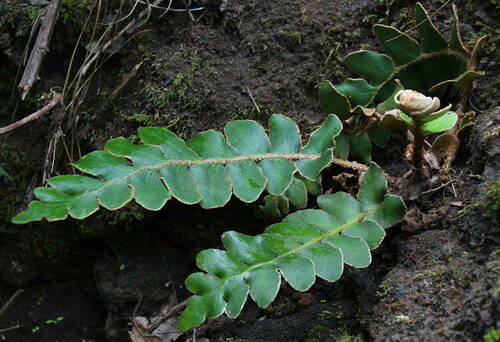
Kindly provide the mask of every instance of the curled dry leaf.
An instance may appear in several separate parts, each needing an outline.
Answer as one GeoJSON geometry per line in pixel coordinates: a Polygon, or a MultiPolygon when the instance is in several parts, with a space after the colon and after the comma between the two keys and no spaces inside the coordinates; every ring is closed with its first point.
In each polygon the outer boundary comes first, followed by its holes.
{"type": "Polygon", "coordinates": [[[440,102],[439,98],[435,97],[428,97],[416,91],[412,90],[401,90],[396,94],[395,99],[396,104],[407,114],[413,117],[425,116],[438,110],[440,106],[440,102]]]}
{"type": "Polygon", "coordinates": [[[130,338],[134,342],[172,342],[177,340],[183,333],[176,328],[178,321],[178,319],[174,317],[170,318],[157,327],[152,333],[147,333],[148,329],[148,320],[144,317],[135,317],[134,321],[135,323],[133,329],[129,333],[130,338]]]}
{"type": "Polygon", "coordinates": [[[445,215],[449,208],[450,204],[446,204],[438,208],[433,209],[428,213],[422,213],[416,205],[414,205],[407,211],[402,228],[402,231],[411,234],[415,233],[425,228],[444,215],[445,215]]]}
{"type": "Polygon", "coordinates": [[[432,145],[431,151],[437,158],[441,159],[445,159],[449,157],[458,148],[459,144],[459,140],[456,135],[445,133],[438,137],[432,145]]]}

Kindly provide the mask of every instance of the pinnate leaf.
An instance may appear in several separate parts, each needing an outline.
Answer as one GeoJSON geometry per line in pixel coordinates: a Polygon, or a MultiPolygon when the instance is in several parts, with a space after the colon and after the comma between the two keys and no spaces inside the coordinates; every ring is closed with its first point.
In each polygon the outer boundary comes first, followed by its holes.
{"type": "Polygon", "coordinates": [[[65,219],[68,215],[77,219],[83,219],[98,210],[100,206],[113,210],[120,208],[132,200],[149,210],[160,210],[173,197],[186,204],[198,203],[204,208],[214,208],[224,206],[233,194],[244,202],[255,202],[266,188],[270,194],[278,196],[287,195],[287,201],[301,208],[307,205],[306,184],[299,177],[313,183],[317,180],[321,171],[333,161],[334,140],[343,127],[336,115],[329,115],[324,124],[313,132],[307,144],[302,148],[302,141],[297,125],[287,117],[273,114],[269,122],[269,138],[262,126],[255,121],[243,120],[229,122],[222,133],[212,130],[202,132],[186,142],[165,128],[146,127],[138,129],[141,143],[134,143],[123,137],[115,138],[107,142],[103,151],[91,152],[72,165],[87,175],[57,176],[48,180],[49,188],[39,188],[34,192],[38,199],[12,220],[16,223],[24,223],[44,219],[52,221],[65,219]]]}
{"type": "Polygon", "coordinates": [[[357,199],[343,192],[318,197],[319,209],[301,210],[287,216],[282,222],[269,226],[262,235],[250,236],[233,231],[224,233],[222,239],[225,250],[210,249],[199,253],[197,259],[198,267],[208,273],[195,273],[186,279],[187,288],[195,294],[189,299],[187,307],[180,317],[179,328],[185,330],[199,326],[205,320],[225,313],[232,318],[238,316],[249,294],[259,306],[264,307],[270,304],[277,295],[282,278],[298,291],[305,291],[313,285],[317,276],[328,281],[335,281],[340,278],[345,264],[355,267],[367,267],[371,261],[370,250],[379,246],[385,235],[384,229],[398,222],[404,217],[406,209],[401,198],[386,194],[387,184],[381,169],[373,163],[364,177],[357,199]]]}

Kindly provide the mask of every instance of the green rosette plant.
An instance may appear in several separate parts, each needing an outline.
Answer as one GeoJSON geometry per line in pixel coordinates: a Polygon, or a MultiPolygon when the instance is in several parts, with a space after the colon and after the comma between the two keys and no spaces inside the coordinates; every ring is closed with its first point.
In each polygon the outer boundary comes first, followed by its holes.
{"type": "Polygon", "coordinates": [[[387,182],[380,168],[373,163],[364,175],[357,199],[344,192],[319,196],[317,200],[320,209],[310,209],[298,211],[287,216],[281,222],[267,227],[264,233],[256,236],[250,236],[233,231],[225,232],[222,237],[223,249],[208,249],[199,253],[196,258],[197,266],[204,271],[192,274],[186,279],[186,287],[194,293],[180,317],[179,327],[182,331],[200,326],[206,319],[218,317],[224,313],[231,318],[236,318],[240,313],[249,295],[261,307],[266,307],[274,300],[279,290],[282,279],[289,283],[291,287],[298,291],[307,291],[315,282],[317,277],[330,282],[337,281],[342,275],[345,264],[358,268],[368,267],[372,259],[370,251],[378,247],[385,236],[385,229],[399,222],[405,216],[406,208],[401,198],[387,193],[387,182]]]}
{"type": "Polygon", "coordinates": [[[470,89],[474,80],[484,74],[476,70],[477,64],[476,57],[482,38],[478,40],[472,50],[464,44],[459,29],[459,23],[456,6],[453,6],[454,20],[449,38],[445,37],[433,24],[427,12],[421,4],[417,3],[415,8],[416,28],[420,37],[420,42],[393,27],[377,24],[373,26],[373,31],[382,47],[386,50],[387,55],[367,50],[361,50],[348,54],[343,61],[349,69],[364,78],[350,78],[337,85],[325,80],[319,87],[319,98],[326,114],[335,113],[346,123],[343,133],[336,138],[337,142],[336,157],[347,158],[349,154],[364,162],[371,161],[372,143],[385,148],[390,134],[377,124],[379,115],[398,107],[393,98],[401,89],[412,89],[424,94],[450,99],[470,89]]]}

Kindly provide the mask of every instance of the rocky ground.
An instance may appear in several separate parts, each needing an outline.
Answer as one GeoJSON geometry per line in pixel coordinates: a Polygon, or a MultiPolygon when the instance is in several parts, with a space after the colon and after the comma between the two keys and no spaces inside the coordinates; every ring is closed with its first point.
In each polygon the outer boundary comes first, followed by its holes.
{"type": "MultiPolygon", "coordinates": [[[[64,133],[64,148],[54,163],[53,175],[70,171],[67,164],[87,152],[100,148],[110,137],[135,135],[138,126],[163,125],[186,139],[202,129],[220,129],[230,119],[253,119],[265,124],[272,113],[284,113],[297,121],[302,131],[309,132],[324,119],[317,95],[317,85],[326,78],[336,83],[350,75],[341,62],[344,55],[361,48],[379,49],[370,28],[377,22],[405,30],[412,29],[414,1],[228,0],[222,13],[219,1],[193,1],[193,6],[206,6],[209,11],[188,13],[153,10],[148,21],[140,29],[125,36],[129,43],[121,42],[96,73],[81,105],[64,133]],[[109,98],[124,80],[129,80],[116,96],[109,98]],[[138,73],[129,74],[139,64],[138,73]]],[[[487,74],[477,82],[470,104],[477,113],[476,125],[466,132],[451,176],[453,183],[411,201],[397,181],[411,168],[404,158],[405,137],[394,136],[388,148],[374,150],[374,159],[390,175],[393,192],[405,196],[413,216],[391,229],[382,246],[375,251],[371,267],[362,270],[348,269],[340,281],[333,284],[320,281],[304,296],[284,286],[276,302],[264,311],[250,303],[236,321],[220,317],[198,330],[198,340],[204,337],[212,341],[358,341],[481,341],[489,331],[500,329],[498,299],[499,260],[498,214],[500,157],[498,101],[498,5],[497,1],[457,1],[465,39],[472,43],[485,33],[489,35],[479,55],[479,68],[487,74]]],[[[41,183],[54,121],[61,118],[54,113],[0,137],[0,164],[13,178],[0,177],[0,296],[0,307],[18,289],[25,290],[0,318],[0,339],[7,341],[128,341],[127,332],[133,314],[149,316],[174,296],[180,301],[189,296],[182,282],[195,269],[194,256],[202,249],[220,246],[220,233],[232,229],[251,234],[259,234],[268,223],[255,216],[255,206],[232,201],[227,207],[208,211],[171,202],[160,213],[150,213],[134,205],[113,213],[103,212],[84,221],[69,220],[53,224],[43,222],[18,227],[9,223],[10,218],[31,199],[30,191],[41,183]],[[18,325],[14,330],[2,332],[5,328],[18,325]]],[[[6,0],[0,6],[0,127],[39,109],[51,87],[62,87],[81,28],[85,22],[88,1],[66,0],[38,83],[23,102],[11,93],[33,22],[43,1],[6,0]]],[[[448,33],[452,7],[448,3],[432,17],[440,29],[448,33]]],[[[72,70],[82,61],[93,31],[87,29],[82,36],[72,70]]],[[[120,1],[105,1],[110,14],[120,1]]],[[[436,11],[445,1],[423,4],[436,11]]],[[[145,8],[139,4],[130,18],[145,8]]],[[[174,6],[182,8],[182,1],[174,1],[174,6]]],[[[132,9],[128,3],[123,16],[132,9]]]]}

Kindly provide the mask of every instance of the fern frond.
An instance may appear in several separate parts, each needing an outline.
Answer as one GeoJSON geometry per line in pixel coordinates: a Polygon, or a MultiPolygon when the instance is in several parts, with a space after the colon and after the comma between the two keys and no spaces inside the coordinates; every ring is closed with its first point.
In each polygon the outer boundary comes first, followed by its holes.
{"type": "Polygon", "coordinates": [[[386,194],[387,186],[386,180],[378,166],[372,165],[364,176],[357,199],[343,192],[318,197],[318,204],[321,209],[302,210],[289,215],[281,222],[268,227],[262,235],[250,236],[233,231],[223,233],[222,240],[225,250],[211,249],[205,250],[196,255],[197,266],[206,273],[194,273],[186,279],[186,287],[196,295],[191,297],[185,310],[180,317],[179,327],[185,331],[200,325],[207,319],[217,317],[225,312],[228,317],[235,318],[240,314],[249,294],[260,307],[265,307],[271,303],[277,295],[282,278],[298,291],[306,291],[314,284],[316,276],[331,282],[338,280],[343,272],[344,264],[359,268],[368,266],[371,262],[371,250],[379,246],[385,235],[385,229],[400,221],[404,217],[406,209],[400,197],[386,194]]]}
{"type": "MultiPolygon", "coordinates": [[[[142,144],[135,144],[122,137],[107,141],[103,151],[91,152],[72,165],[89,176],[81,175],[56,176],[48,180],[49,187],[35,189],[34,194],[40,200],[31,202],[27,210],[20,213],[13,219],[13,223],[24,223],[44,219],[51,221],[62,220],[69,215],[77,219],[83,219],[98,210],[100,206],[112,210],[119,209],[133,199],[147,210],[160,210],[171,197],[187,204],[199,203],[203,208],[214,208],[224,206],[233,195],[245,202],[255,202],[266,188],[271,195],[281,196],[287,192],[295,194],[300,191],[301,181],[295,175],[300,174],[304,179],[315,180],[323,169],[334,160],[332,150],[335,138],[343,127],[336,115],[330,115],[322,126],[312,133],[308,143],[303,147],[297,124],[283,115],[273,115],[269,122],[269,137],[261,125],[254,121],[232,121],[225,126],[224,134],[213,130],[202,132],[186,142],[165,128],[145,127],[138,130],[142,144]]],[[[293,195],[293,201],[302,205],[299,195],[293,195]]]]}

